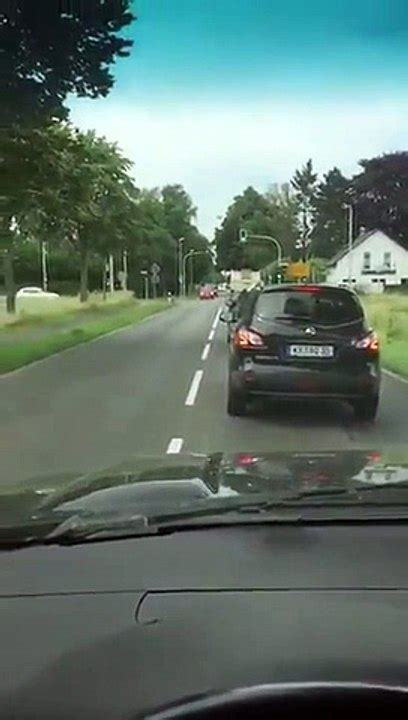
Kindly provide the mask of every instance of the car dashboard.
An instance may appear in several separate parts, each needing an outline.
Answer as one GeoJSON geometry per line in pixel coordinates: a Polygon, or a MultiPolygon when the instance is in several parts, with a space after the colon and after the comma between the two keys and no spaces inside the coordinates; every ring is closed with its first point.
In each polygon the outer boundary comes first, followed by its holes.
{"type": "Polygon", "coordinates": [[[35,547],[0,553],[1,592],[0,597],[0,717],[4,720],[64,719],[87,720],[134,718],[194,698],[243,688],[292,683],[369,683],[408,687],[408,639],[405,629],[408,623],[408,532],[404,523],[288,525],[258,525],[203,528],[159,536],[68,546],[35,547]]]}

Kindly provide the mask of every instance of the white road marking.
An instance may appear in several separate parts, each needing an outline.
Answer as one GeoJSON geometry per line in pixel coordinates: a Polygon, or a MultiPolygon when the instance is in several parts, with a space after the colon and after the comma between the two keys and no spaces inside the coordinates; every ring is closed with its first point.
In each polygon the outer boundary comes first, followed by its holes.
{"type": "Polygon", "coordinates": [[[382,369],[382,372],[386,375],[390,376],[391,377],[395,380],[399,381],[405,384],[408,384],[408,379],[392,371],[386,369],[382,369]]]}
{"type": "Polygon", "coordinates": [[[199,369],[194,375],[187,397],[185,403],[186,406],[194,406],[199,389],[203,377],[204,371],[199,369]]]}
{"type": "Polygon", "coordinates": [[[205,346],[202,353],[201,360],[203,361],[207,360],[209,353],[211,349],[211,343],[208,342],[205,346]]]}
{"type": "Polygon", "coordinates": [[[211,342],[214,338],[215,334],[215,330],[213,329],[212,329],[208,337],[208,341],[211,342]]]}
{"type": "Polygon", "coordinates": [[[216,330],[220,318],[221,312],[221,308],[220,308],[217,313],[215,317],[214,321],[212,325],[212,330],[216,330]]]}
{"type": "Polygon", "coordinates": [[[169,443],[166,453],[169,454],[179,454],[183,446],[184,441],[183,438],[172,438],[169,443]]]}

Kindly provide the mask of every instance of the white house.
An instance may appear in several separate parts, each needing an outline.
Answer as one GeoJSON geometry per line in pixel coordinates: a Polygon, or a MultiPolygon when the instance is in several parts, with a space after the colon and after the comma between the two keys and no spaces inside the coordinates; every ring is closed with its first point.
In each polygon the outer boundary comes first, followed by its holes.
{"type": "Polygon", "coordinates": [[[351,250],[345,248],[330,260],[327,278],[327,282],[331,284],[348,284],[349,279],[354,287],[370,292],[382,292],[385,286],[397,286],[408,285],[408,251],[397,242],[380,230],[363,231],[356,239],[351,250]]]}

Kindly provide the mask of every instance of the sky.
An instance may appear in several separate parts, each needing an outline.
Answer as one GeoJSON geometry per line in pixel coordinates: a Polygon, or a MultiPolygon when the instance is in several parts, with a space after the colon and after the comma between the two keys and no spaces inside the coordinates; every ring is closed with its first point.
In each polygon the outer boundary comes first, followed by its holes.
{"type": "Polygon", "coordinates": [[[72,120],[83,129],[94,128],[97,132],[118,143],[134,164],[133,174],[138,186],[150,187],[182,182],[198,208],[197,225],[210,238],[231,200],[250,184],[262,192],[274,183],[287,182],[297,168],[310,157],[321,175],[336,164],[346,174],[357,172],[359,159],[408,148],[408,9],[407,0],[253,0],[134,0],[134,10],[139,19],[126,32],[135,41],[130,57],[118,61],[114,67],[115,88],[107,99],[71,101],[72,120]]]}

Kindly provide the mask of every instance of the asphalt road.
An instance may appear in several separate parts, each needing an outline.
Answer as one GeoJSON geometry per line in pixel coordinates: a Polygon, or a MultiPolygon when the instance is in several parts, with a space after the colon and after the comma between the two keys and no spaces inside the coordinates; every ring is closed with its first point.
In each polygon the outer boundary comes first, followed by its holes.
{"type": "Polygon", "coordinates": [[[151,454],[228,451],[233,452],[255,452],[281,450],[373,449],[380,450],[407,442],[408,401],[408,383],[384,375],[381,407],[376,425],[372,426],[356,423],[348,406],[334,403],[323,405],[311,403],[273,405],[265,414],[254,412],[246,418],[229,418],[226,413],[226,369],[227,349],[224,326],[217,321],[221,303],[214,301],[189,301],[134,328],[123,330],[94,342],[70,350],[0,379],[0,483],[18,481],[46,474],[66,472],[87,472],[126,461],[139,454],[151,454]]]}

